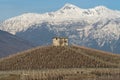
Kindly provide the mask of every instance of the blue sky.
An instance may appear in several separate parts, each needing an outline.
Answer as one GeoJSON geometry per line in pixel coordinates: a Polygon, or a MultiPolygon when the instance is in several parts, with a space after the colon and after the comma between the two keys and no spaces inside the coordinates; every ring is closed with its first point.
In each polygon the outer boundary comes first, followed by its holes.
{"type": "Polygon", "coordinates": [[[120,0],[0,0],[0,21],[4,20],[8,18],[10,18],[21,14],[30,12],[39,13],[49,12],[54,11],[61,8],[63,6],[65,5],[63,4],[70,3],[80,7],[81,8],[90,8],[101,5],[105,6],[111,9],[118,10],[120,10],[120,0]]]}

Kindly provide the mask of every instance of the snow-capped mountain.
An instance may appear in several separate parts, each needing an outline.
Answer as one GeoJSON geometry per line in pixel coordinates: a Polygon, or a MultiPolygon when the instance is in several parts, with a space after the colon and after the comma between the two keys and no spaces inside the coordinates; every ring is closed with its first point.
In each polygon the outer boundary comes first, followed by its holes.
{"type": "Polygon", "coordinates": [[[22,39],[17,37],[14,35],[8,33],[4,31],[1,31],[0,29],[0,58],[3,57],[7,56],[11,54],[13,54],[17,52],[25,50],[33,47],[30,43],[22,39]]]}
{"type": "Polygon", "coordinates": [[[70,45],[71,44],[83,45],[85,46],[94,48],[107,51],[116,53],[120,53],[120,48],[119,50],[120,44],[120,11],[114,10],[109,9],[103,6],[98,6],[94,8],[88,9],[82,9],[74,5],[70,4],[67,4],[60,9],[54,12],[47,13],[41,14],[33,13],[29,13],[23,14],[19,16],[11,18],[2,22],[0,25],[0,29],[8,32],[23,38],[24,39],[28,40],[33,43],[37,45],[43,45],[50,44],[51,42],[51,38],[55,36],[64,36],[69,38],[70,45]]]}

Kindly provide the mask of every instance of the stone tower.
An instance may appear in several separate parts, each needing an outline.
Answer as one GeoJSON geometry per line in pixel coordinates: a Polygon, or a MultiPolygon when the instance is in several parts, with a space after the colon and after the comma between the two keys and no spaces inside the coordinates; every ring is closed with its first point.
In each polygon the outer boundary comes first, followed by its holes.
{"type": "Polygon", "coordinates": [[[68,38],[58,37],[54,37],[53,40],[53,46],[68,46],[68,38]]]}

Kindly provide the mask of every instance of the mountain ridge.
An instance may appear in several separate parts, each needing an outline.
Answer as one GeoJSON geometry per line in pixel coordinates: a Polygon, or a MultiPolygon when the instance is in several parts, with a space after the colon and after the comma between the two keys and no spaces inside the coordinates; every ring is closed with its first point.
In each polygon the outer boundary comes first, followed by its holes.
{"type": "MultiPolygon", "coordinates": [[[[76,21],[76,19],[81,20],[78,18],[82,17],[83,16],[83,18],[88,15],[89,16],[89,14],[91,14],[90,17],[91,19],[91,16],[95,16],[93,14],[95,13],[96,14],[95,10],[96,11],[102,10],[104,13],[104,10],[108,10],[113,12],[113,11],[109,9],[104,6],[98,6],[94,8],[86,9],[81,9],[78,7],[71,4],[65,4],[62,8],[54,12],[45,13],[45,14],[30,13],[23,14],[19,16],[8,19],[4,21],[1,25],[2,26],[4,26],[4,24],[8,24],[12,24],[11,28],[13,26],[15,27],[16,25],[20,26],[16,28],[19,28],[18,30],[18,31],[22,31],[20,28],[21,26],[22,28],[22,25],[19,25],[17,24],[17,20],[19,24],[20,24],[19,22],[19,21],[22,22],[21,24],[23,24],[23,27],[25,28],[29,28],[31,25],[32,27],[33,22],[35,24],[40,24],[41,22],[42,20],[42,22],[47,21],[45,22],[49,21],[47,22],[53,22],[53,20],[56,20],[57,22],[57,18],[58,20],[59,18],[58,23],[61,18],[63,22],[64,21],[68,18],[69,19],[73,15],[73,19],[72,17],[71,20],[75,20],[74,19],[74,16],[76,21]],[[68,7],[72,7],[72,9],[65,9],[67,10],[68,10],[68,11],[68,13],[64,15],[63,16],[69,16],[64,18],[62,18],[64,17],[60,18],[63,12],[63,14],[64,14],[64,9],[64,8],[68,7]],[[25,26],[23,23],[24,21],[27,22],[29,23],[25,26]],[[84,13],[84,14],[86,13],[87,15],[82,15],[84,13]],[[6,23],[10,21],[11,21],[11,23],[6,23]],[[78,17],[78,15],[80,15],[82,16],[78,17]],[[77,10],[73,11],[72,10],[74,10],[75,9],[77,10]],[[73,13],[73,14],[69,14],[72,13],[73,13]],[[28,21],[31,20],[33,21],[28,21]],[[71,11],[69,12],[69,10],[71,11]],[[27,27],[28,25],[29,27],[27,27]]],[[[13,30],[9,33],[16,34],[16,32],[12,32],[14,33],[11,32],[15,30],[13,29],[14,30],[10,29],[11,30],[13,30]]],[[[116,11],[115,11],[116,13],[118,12],[116,11]]],[[[110,14],[109,18],[111,16],[110,14]]],[[[10,28],[8,27],[7,27],[8,29],[10,28]]],[[[4,30],[4,29],[5,28],[1,29],[4,30]]],[[[10,30],[5,30],[8,31],[10,30]]],[[[67,11],[65,11],[66,13],[67,11]]],[[[119,13],[120,15],[120,12],[119,13]]],[[[103,15],[102,16],[103,18],[103,15]]],[[[118,18],[118,15],[117,16],[118,18]]]]}
{"type": "Polygon", "coordinates": [[[10,34],[4,31],[1,31],[0,29],[0,58],[5,57],[9,55],[14,54],[17,52],[18,52],[29,49],[33,47],[33,45],[26,41],[22,39],[17,37],[17,36],[10,34]]]}
{"type": "Polygon", "coordinates": [[[37,45],[37,46],[41,45],[50,44],[51,42],[51,38],[55,36],[67,36],[69,39],[70,44],[74,44],[81,45],[89,47],[107,51],[115,53],[120,53],[119,46],[117,43],[120,43],[119,38],[120,40],[120,11],[112,10],[109,9],[103,6],[99,6],[94,8],[86,9],[82,9],[74,5],[70,4],[67,4],[60,9],[54,12],[51,12],[43,14],[39,14],[29,13],[18,16],[4,21],[4,22],[0,24],[0,29],[8,32],[20,37],[33,43],[37,45]]]}

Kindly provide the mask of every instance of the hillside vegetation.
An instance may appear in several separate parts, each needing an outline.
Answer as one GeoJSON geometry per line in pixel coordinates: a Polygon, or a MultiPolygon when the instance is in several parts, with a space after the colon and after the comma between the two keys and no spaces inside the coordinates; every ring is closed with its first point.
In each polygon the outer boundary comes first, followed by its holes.
{"type": "Polygon", "coordinates": [[[43,47],[39,47],[20,53],[19,53],[15,55],[10,56],[0,60],[0,70],[31,70],[46,69],[50,69],[67,68],[114,68],[112,67],[116,68],[120,67],[120,55],[117,55],[100,51],[92,49],[82,47],[74,46],[58,47],[50,46],[47,46],[43,47]]]}

